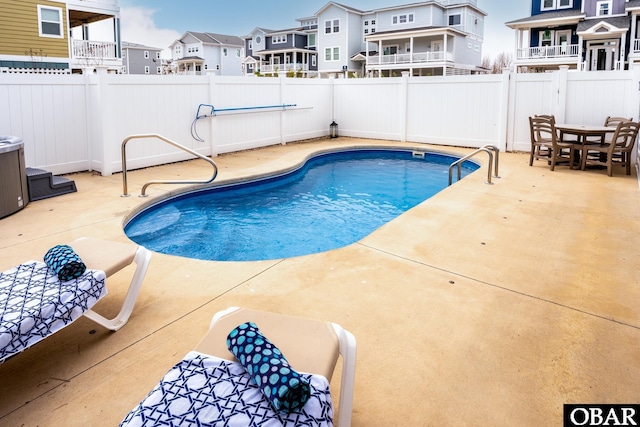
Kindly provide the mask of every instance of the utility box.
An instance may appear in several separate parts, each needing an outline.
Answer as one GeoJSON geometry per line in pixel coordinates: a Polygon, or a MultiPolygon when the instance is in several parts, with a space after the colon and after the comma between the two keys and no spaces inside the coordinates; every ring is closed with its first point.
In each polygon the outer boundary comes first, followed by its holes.
{"type": "Polygon", "coordinates": [[[23,142],[20,138],[13,136],[4,136],[0,135],[0,218],[3,218],[20,210],[26,206],[28,202],[28,190],[25,163],[23,142]]]}

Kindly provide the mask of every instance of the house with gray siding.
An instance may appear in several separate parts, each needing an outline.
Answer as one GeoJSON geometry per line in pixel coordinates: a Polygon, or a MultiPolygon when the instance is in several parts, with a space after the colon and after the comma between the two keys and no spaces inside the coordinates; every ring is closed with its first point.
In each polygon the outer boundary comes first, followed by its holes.
{"type": "Polygon", "coordinates": [[[123,41],[122,44],[122,57],[123,61],[122,74],[134,74],[159,75],[163,73],[161,54],[162,49],[123,41]]]}

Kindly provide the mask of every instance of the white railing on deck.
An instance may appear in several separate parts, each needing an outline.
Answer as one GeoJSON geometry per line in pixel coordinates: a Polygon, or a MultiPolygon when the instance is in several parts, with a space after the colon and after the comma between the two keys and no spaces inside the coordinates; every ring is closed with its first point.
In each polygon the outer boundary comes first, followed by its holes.
{"type": "Polygon", "coordinates": [[[115,42],[106,42],[82,40],[72,40],[72,54],[73,58],[82,59],[117,59],[117,47],[115,42]]]}
{"type": "Polygon", "coordinates": [[[579,53],[579,45],[575,44],[570,45],[540,46],[521,49],[518,49],[517,54],[517,59],[528,59],[551,58],[578,57],[579,53]]]}
{"type": "Polygon", "coordinates": [[[636,53],[640,53],[640,39],[635,39],[633,42],[633,52],[636,53]]]}
{"type": "Polygon", "coordinates": [[[57,69],[35,68],[18,68],[0,67],[0,74],[45,74],[50,75],[71,74],[71,69],[57,69]]]}
{"type": "Polygon", "coordinates": [[[374,56],[368,58],[367,65],[371,66],[382,65],[411,64],[412,63],[417,64],[435,62],[441,62],[446,60],[453,61],[453,54],[442,51],[438,51],[434,52],[427,52],[408,54],[398,54],[374,56]]]}
{"type": "Polygon", "coordinates": [[[308,64],[296,63],[291,63],[287,64],[262,65],[258,67],[261,73],[286,72],[292,71],[297,72],[302,72],[309,71],[309,67],[308,64]]]}

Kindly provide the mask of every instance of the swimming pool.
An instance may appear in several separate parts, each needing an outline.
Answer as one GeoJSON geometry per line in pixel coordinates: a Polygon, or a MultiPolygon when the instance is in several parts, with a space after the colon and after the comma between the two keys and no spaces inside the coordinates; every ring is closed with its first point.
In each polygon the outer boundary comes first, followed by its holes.
{"type": "MultiPolygon", "coordinates": [[[[226,261],[249,261],[285,258],[321,252],[345,246],[360,240],[384,224],[447,187],[449,165],[459,158],[448,154],[427,152],[415,153],[409,150],[356,149],[320,154],[312,157],[297,169],[277,176],[253,181],[198,190],[160,201],[136,214],[125,223],[125,232],[131,240],[151,250],[162,253],[198,259],[226,261]]],[[[462,176],[468,175],[480,166],[476,163],[467,161],[462,164],[462,176]]]]}

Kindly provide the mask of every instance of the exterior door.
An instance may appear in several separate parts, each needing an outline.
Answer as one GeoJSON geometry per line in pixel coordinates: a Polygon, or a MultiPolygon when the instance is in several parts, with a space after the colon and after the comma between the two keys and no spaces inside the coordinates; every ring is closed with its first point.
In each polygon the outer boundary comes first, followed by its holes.
{"type": "Polygon", "coordinates": [[[559,48],[559,52],[555,53],[561,55],[565,55],[569,54],[569,47],[571,39],[571,30],[567,31],[556,31],[556,44],[559,48]]]}
{"type": "Polygon", "coordinates": [[[591,43],[589,48],[590,66],[590,71],[613,70],[616,62],[617,46],[617,41],[605,41],[601,42],[591,43]]]}

